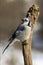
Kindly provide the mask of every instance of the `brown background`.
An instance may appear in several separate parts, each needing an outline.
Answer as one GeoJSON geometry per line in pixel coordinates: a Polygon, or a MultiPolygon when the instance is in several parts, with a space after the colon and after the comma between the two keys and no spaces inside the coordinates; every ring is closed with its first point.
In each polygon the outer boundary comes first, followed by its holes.
{"type": "MultiPolygon", "coordinates": [[[[0,39],[2,39],[6,38],[6,34],[7,36],[7,37],[13,33],[17,26],[18,26],[19,22],[21,22],[21,18],[25,17],[26,13],[29,8],[33,3],[37,3],[37,1],[33,0],[34,1],[30,0],[32,1],[28,0],[0,0],[0,39]]],[[[42,0],[40,0],[39,3],[40,4],[41,4],[40,6],[41,10],[40,8],[41,12],[42,12],[43,12],[42,8],[43,10],[42,5],[41,3],[42,3],[42,0]]],[[[41,23],[43,20],[43,19],[42,15],[43,17],[42,13],[40,14],[41,16],[40,17],[41,23]]]]}
{"type": "MultiPolygon", "coordinates": [[[[26,13],[31,5],[36,3],[39,4],[40,10],[40,15],[38,21],[40,24],[40,29],[36,31],[38,32],[35,33],[38,34],[43,41],[43,0],[39,0],[41,1],[37,0],[39,1],[35,0],[31,1],[33,0],[0,0],[0,40],[6,40],[7,39],[8,40],[11,35],[15,30],[21,21],[22,18],[25,17],[26,13]]],[[[37,26],[39,27],[38,25],[34,28],[38,29],[37,28],[37,26]]],[[[34,35],[34,34],[33,33],[33,35],[34,35]]],[[[34,39],[34,38],[33,37],[33,39],[34,39]]],[[[36,39],[37,39],[37,38],[36,37],[36,39]]]]}

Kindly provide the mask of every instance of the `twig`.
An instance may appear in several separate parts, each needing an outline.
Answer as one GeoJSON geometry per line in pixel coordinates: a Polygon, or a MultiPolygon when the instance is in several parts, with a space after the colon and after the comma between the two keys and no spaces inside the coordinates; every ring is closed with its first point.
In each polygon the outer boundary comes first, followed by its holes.
{"type": "Polygon", "coordinates": [[[32,8],[31,6],[28,11],[26,16],[31,18],[32,20],[31,31],[29,39],[27,40],[26,40],[25,44],[27,45],[22,45],[23,53],[24,61],[24,65],[32,65],[32,59],[31,55],[32,57],[31,53],[31,49],[32,37],[32,32],[36,21],[37,21],[39,14],[39,6],[35,4],[33,6],[32,4],[32,8]]]}

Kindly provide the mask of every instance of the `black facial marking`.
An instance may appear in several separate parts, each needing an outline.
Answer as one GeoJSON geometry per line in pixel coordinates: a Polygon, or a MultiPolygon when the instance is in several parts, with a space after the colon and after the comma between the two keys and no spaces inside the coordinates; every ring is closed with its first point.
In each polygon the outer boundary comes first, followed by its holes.
{"type": "Polygon", "coordinates": [[[28,26],[32,27],[31,26],[31,22],[29,20],[28,26]]]}
{"type": "Polygon", "coordinates": [[[27,22],[26,18],[25,21],[27,22]]]}

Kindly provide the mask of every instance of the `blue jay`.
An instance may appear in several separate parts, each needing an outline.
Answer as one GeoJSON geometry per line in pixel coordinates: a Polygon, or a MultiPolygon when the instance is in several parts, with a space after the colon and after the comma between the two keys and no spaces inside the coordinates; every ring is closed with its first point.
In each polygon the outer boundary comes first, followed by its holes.
{"type": "Polygon", "coordinates": [[[4,54],[5,50],[13,43],[14,40],[14,43],[18,40],[23,44],[24,41],[28,39],[31,31],[31,21],[30,17],[26,17],[24,18],[23,18],[21,23],[16,30],[12,35],[10,39],[8,41],[9,43],[8,44],[3,51],[4,54]]]}

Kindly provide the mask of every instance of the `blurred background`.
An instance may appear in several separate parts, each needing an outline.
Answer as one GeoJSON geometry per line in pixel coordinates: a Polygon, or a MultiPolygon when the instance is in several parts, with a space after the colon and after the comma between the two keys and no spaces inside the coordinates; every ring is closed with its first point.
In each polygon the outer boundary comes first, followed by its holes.
{"type": "Polygon", "coordinates": [[[25,17],[26,13],[31,5],[34,4],[38,4],[40,8],[40,15],[36,25],[35,26],[33,32],[32,45],[32,53],[33,65],[43,65],[43,0],[0,0],[0,65],[23,65],[24,64],[23,59],[22,52],[21,48],[22,48],[20,44],[16,43],[18,44],[13,44],[10,48],[9,47],[7,51],[6,49],[6,51],[2,56],[2,52],[5,47],[8,43],[7,42],[9,38],[10,36],[11,38],[11,35],[15,30],[21,21],[22,18],[25,17]]]}

